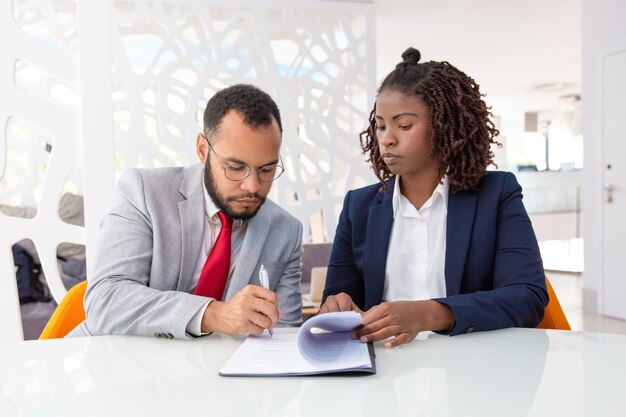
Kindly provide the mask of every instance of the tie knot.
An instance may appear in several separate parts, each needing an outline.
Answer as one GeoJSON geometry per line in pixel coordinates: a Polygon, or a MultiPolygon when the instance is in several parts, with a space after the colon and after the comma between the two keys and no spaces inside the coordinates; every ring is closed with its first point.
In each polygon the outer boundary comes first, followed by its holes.
{"type": "Polygon", "coordinates": [[[233,219],[225,214],[223,211],[218,211],[218,213],[217,213],[222,225],[222,228],[227,229],[232,229],[233,219]]]}

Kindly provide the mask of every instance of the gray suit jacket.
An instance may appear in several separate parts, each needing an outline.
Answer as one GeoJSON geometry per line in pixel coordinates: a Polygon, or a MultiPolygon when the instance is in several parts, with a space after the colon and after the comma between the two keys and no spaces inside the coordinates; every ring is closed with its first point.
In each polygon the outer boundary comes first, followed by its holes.
{"type": "MultiPolygon", "coordinates": [[[[185,328],[209,299],[190,293],[194,271],[201,250],[204,227],[203,165],[196,164],[186,168],[128,169],[120,180],[110,213],[103,219],[99,244],[97,249],[95,272],[89,279],[85,300],[86,320],[74,329],[69,335],[131,334],[162,337],[189,338],[185,328]]],[[[266,200],[259,211],[248,223],[238,262],[227,284],[225,300],[230,300],[248,284],[260,285],[258,275],[259,265],[264,265],[268,272],[271,290],[276,292],[282,316],[279,325],[295,325],[301,322],[301,300],[300,279],[302,226],[298,220],[270,200],[266,200]]]]}

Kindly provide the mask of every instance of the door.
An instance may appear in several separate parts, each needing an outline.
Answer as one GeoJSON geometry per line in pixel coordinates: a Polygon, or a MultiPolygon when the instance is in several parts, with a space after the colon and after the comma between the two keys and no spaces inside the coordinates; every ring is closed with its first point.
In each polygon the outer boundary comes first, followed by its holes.
{"type": "Polygon", "coordinates": [[[604,190],[603,195],[603,241],[602,314],[626,320],[626,50],[606,56],[603,63],[603,106],[602,110],[604,190]]]}

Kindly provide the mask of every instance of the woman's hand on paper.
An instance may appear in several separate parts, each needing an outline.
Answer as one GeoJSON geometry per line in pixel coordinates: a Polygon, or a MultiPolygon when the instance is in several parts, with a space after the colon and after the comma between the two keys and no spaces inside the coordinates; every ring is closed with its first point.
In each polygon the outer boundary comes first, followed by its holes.
{"type": "Polygon", "coordinates": [[[230,300],[225,302],[214,300],[210,302],[203,316],[201,327],[202,333],[217,332],[233,336],[241,335],[247,333],[259,335],[266,329],[274,327],[280,316],[276,294],[269,290],[256,285],[248,285],[230,300]]]}
{"type": "Polygon", "coordinates": [[[353,332],[353,337],[360,339],[364,343],[383,340],[391,337],[393,338],[385,343],[385,347],[391,348],[412,341],[419,332],[432,330],[443,331],[450,329],[454,323],[455,319],[451,309],[444,304],[431,300],[423,300],[419,301],[404,301],[386,302],[373,307],[362,315],[363,326],[353,332]]]}
{"type": "Polygon", "coordinates": [[[358,313],[363,312],[356,305],[348,294],[342,292],[338,294],[329,296],[326,300],[324,304],[319,308],[318,314],[333,312],[350,311],[354,311],[358,313]]]}

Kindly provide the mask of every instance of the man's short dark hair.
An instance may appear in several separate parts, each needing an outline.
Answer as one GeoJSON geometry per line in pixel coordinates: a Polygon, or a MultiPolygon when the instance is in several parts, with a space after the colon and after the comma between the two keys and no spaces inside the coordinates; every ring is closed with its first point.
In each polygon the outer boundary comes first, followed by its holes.
{"type": "Polygon", "coordinates": [[[237,84],[217,92],[208,102],[204,112],[204,134],[208,137],[217,131],[225,115],[231,110],[235,110],[243,116],[245,124],[253,128],[271,125],[273,119],[275,119],[282,134],[282,124],[278,107],[271,97],[266,93],[260,89],[252,85],[246,84],[237,84]]]}

